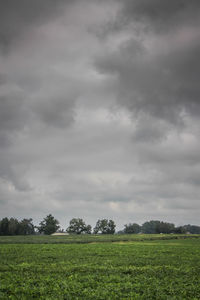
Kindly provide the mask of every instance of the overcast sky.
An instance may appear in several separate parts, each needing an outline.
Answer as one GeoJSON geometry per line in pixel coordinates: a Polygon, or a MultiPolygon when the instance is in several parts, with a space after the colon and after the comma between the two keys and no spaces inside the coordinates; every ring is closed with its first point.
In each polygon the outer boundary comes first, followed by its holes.
{"type": "Polygon", "coordinates": [[[121,229],[125,223],[134,222],[141,224],[147,220],[155,219],[174,222],[177,226],[190,223],[200,225],[200,82],[200,0],[122,0],[0,0],[0,218],[7,216],[21,218],[32,217],[36,224],[51,212],[60,222],[63,228],[67,227],[71,217],[80,217],[93,226],[99,218],[112,218],[121,229]]]}

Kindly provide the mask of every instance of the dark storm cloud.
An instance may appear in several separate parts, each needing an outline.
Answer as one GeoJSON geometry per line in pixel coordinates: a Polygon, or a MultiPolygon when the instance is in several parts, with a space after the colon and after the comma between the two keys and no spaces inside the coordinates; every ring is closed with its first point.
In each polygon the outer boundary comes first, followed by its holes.
{"type": "Polygon", "coordinates": [[[38,26],[44,23],[62,13],[62,9],[72,2],[72,0],[66,0],[68,1],[60,0],[55,1],[53,0],[46,0],[42,1],[38,0],[33,1],[31,0],[21,0],[17,1],[9,0],[1,0],[0,3],[0,48],[5,54],[10,47],[12,43],[17,41],[21,36],[31,29],[32,26],[38,26]]]}
{"type": "Polygon", "coordinates": [[[114,0],[103,1],[83,0],[69,1],[39,0],[9,1],[0,1],[0,218],[6,216],[26,217],[31,215],[37,223],[49,212],[54,214],[66,226],[66,221],[73,216],[84,217],[88,223],[94,224],[97,218],[113,218],[121,226],[127,222],[142,222],[152,218],[181,223],[191,222],[198,223],[199,217],[199,165],[200,157],[199,128],[200,96],[199,81],[200,73],[199,54],[200,50],[199,15],[199,1],[129,0],[122,1],[114,0]]]}
{"type": "Polygon", "coordinates": [[[198,0],[193,0],[189,1],[185,0],[166,1],[154,0],[149,1],[147,0],[126,0],[123,1],[121,18],[124,19],[124,23],[131,22],[138,22],[143,24],[145,30],[154,30],[157,32],[167,31],[173,29],[182,25],[188,25],[197,24],[198,22],[200,4],[198,0]]]}
{"type": "Polygon", "coordinates": [[[182,114],[186,112],[198,116],[200,111],[200,103],[199,99],[200,95],[199,81],[200,73],[200,65],[198,57],[200,52],[199,33],[199,7],[200,5],[198,1],[173,1],[169,3],[155,0],[156,1],[124,1],[123,6],[118,17],[120,19],[126,18],[127,22],[121,27],[121,31],[125,30],[127,36],[126,40],[121,42],[120,46],[111,51],[109,51],[96,59],[96,66],[101,73],[115,75],[117,78],[118,100],[122,105],[125,105],[134,112],[144,111],[158,118],[165,119],[176,124],[182,121],[182,114]],[[135,27],[139,30],[139,34],[134,32],[135,27]],[[161,23],[165,30],[160,32],[161,28],[161,23]]]}

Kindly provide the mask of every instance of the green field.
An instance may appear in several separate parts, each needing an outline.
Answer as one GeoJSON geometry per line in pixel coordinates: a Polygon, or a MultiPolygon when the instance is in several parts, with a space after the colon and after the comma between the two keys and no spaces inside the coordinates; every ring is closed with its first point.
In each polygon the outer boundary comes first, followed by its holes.
{"type": "Polygon", "coordinates": [[[97,235],[91,234],[79,235],[75,234],[73,235],[61,236],[41,235],[13,236],[0,236],[0,244],[57,244],[67,244],[80,243],[107,242],[116,242],[120,241],[129,242],[134,241],[157,240],[187,239],[196,238],[200,238],[200,235],[195,234],[191,235],[169,234],[120,234],[111,235],[107,234],[103,235],[101,234],[97,235]]]}
{"type": "Polygon", "coordinates": [[[100,299],[200,299],[200,238],[189,236],[172,236],[163,236],[139,235],[129,235],[128,243],[124,236],[111,236],[49,237],[44,236],[26,237],[0,237],[0,299],[100,299]],[[163,239],[168,237],[172,239],[163,239]]]}

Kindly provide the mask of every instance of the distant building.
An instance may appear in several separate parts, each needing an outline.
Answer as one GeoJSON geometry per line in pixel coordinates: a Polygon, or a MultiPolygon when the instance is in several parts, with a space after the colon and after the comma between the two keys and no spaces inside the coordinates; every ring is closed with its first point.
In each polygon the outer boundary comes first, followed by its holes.
{"type": "Polygon", "coordinates": [[[50,235],[54,236],[61,236],[70,235],[66,232],[56,232],[50,235]]]}

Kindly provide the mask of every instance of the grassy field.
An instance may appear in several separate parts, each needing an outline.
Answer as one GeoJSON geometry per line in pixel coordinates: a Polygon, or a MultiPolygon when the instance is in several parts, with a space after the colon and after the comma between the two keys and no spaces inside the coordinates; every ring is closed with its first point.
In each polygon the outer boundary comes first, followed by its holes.
{"type": "Polygon", "coordinates": [[[121,236],[116,236],[116,240],[112,243],[113,237],[90,237],[89,243],[86,243],[86,236],[76,237],[33,237],[31,245],[31,237],[0,237],[0,299],[83,299],[182,299],[200,299],[200,238],[195,238],[179,236],[173,239],[163,239],[159,236],[129,236],[129,242],[123,240],[121,236]],[[103,242],[104,238],[108,242],[103,242]]]}
{"type": "Polygon", "coordinates": [[[115,242],[122,241],[126,242],[135,241],[156,240],[183,239],[200,238],[200,235],[194,235],[162,234],[122,234],[108,235],[110,234],[102,235],[103,234],[95,235],[91,234],[91,235],[85,234],[87,235],[72,235],[60,236],[38,235],[16,236],[0,236],[0,244],[38,244],[63,244],[82,243],[105,242],[115,242]]]}

